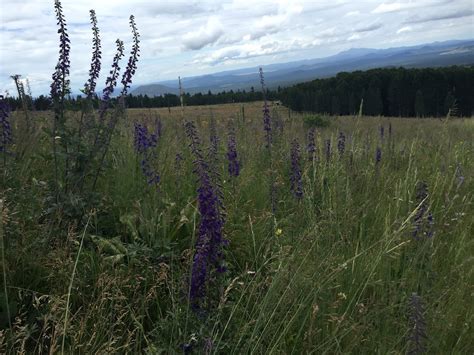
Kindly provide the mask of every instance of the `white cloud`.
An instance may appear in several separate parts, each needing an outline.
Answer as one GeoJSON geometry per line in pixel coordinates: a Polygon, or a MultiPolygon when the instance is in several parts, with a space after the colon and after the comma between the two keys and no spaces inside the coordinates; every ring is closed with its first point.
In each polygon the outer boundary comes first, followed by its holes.
{"type": "Polygon", "coordinates": [[[224,32],[223,27],[221,23],[218,18],[211,17],[208,21],[206,25],[201,27],[196,31],[189,32],[183,36],[183,42],[185,49],[196,50],[202,49],[204,47],[217,41],[221,37],[224,32]]]}
{"type": "Polygon", "coordinates": [[[403,27],[396,31],[398,32],[395,33],[400,34],[405,32],[409,32],[413,30],[414,29],[410,26],[405,26],[403,27]]]}
{"type": "Polygon", "coordinates": [[[251,43],[226,47],[219,49],[207,54],[202,54],[196,55],[192,63],[197,64],[212,66],[219,64],[226,64],[238,62],[252,58],[277,54],[300,49],[306,49],[321,43],[321,41],[316,39],[311,42],[296,40],[281,42],[283,41],[276,41],[260,43],[251,43]]]}
{"type": "Polygon", "coordinates": [[[381,14],[400,11],[415,7],[416,7],[415,3],[410,2],[406,3],[399,2],[387,3],[384,2],[375,8],[372,12],[374,14],[381,14]]]}
{"type": "Polygon", "coordinates": [[[350,37],[349,36],[347,40],[350,41],[354,41],[360,39],[361,39],[361,35],[356,33],[352,34],[350,37]]]}
{"type": "Polygon", "coordinates": [[[360,15],[360,11],[356,10],[357,11],[351,11],[346,13],[344,16],[347,17],[357,16],[360,15]]]}

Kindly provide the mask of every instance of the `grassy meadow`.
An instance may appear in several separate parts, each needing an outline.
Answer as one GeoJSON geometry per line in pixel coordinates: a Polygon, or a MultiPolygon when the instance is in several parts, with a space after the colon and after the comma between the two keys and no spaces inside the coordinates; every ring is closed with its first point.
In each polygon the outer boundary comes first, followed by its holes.
{"type": "MultiPolygon", "coordinates": [[[[272,144],[266,148],[262,116],[262,102],[192,107],[164,109],[127,110],[115,128],[92,199],[82,200],[80,195],[70,194],[62,205],[51,199],[55,171],[49,132],[53,113],[28,112],[35,128],[26,137],[24,112],[16,111],[11,116],[14,140],[9,153],[1,156],[0,222],[2,285],[0,292],[0,353],[135,354],[303,354],[397,354],[426,352],[432,354],[468,354],[474,347],[474,180],[474,121],[470,119],[411,119],[376,117],[328,117],[329,126],[315,128],[315,155],[308,155],[308,119],[281,106],[271,106],[272,144]],[[190,282],[201,217],[199,212],[195,158],[183,126],[185,121],[195,122],[203,153],[207,157],[213,131],[219,139],[212,166],[225,212],[224,235],[229,244],[223,248],[226,272],[209,274],[203,302],[198,310],[190,303],[190,282]],[[161,131],[149,166],[161,177],[158,184],[148,184],[134,142],[135,122],[153,132],[159,121],[161,131]],[[291,144],[298,141],[302,194],[299,198],[291,190],[291,144]],[[227,140],[233,129],[240,168],[239,176],[228,175],[227,140]],[[343,148],[339,142],[341,131],[345,137],[343,148]],[[327,156],[327,140],[331,145],[327,156]]],[[[68,115],[69,126],[77,125],[80,113],[68,115]]]]}

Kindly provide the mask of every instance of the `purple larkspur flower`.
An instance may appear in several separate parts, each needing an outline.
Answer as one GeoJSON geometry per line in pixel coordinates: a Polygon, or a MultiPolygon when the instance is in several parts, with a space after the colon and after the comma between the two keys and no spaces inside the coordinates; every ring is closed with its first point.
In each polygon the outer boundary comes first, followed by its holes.
{"type": "Polygon", "coordinates": [[[341,158],[344,154],[345,148],[345,144],[346,138],[343,132],[341,132],[343,131],[339,132],[338,143],[338,149],[339,155],[341,158]]]}
{"type": "Polygon", "coordinates": [[[209,141],[208,159],[209,163],[213,166],[211,168],[213,171],[216,170],[218,163],[218,153],[220,141],[220,139],[218,135],[217,130],[216,122],[214,116],[211,116],[209,130],[210,130],[209,141]]]}
{"type": "Polygon", "coordinates": [[[96,85],[97,80],[99,76],[101,68],[101,42],[99,34],[99,29],[97,25],[97,19],[96,14],[94,10],[90,10],[90,16],[92,27],[93,37],[92,44],[93,42],[92,50],[92,54],[91,65],[89,71],[89,78],[85,85],[84,91],[88,98],[92,98],[95,93],[96,85]]]}
{"type": "Polygon", "coordinates": [[[136,71],[137,67],[138,57],[140,56],[139,51],[140,53],[139,42],[140,44],[139,38],[140,36],[136,26],[135,19],[133,15],[131,15],[129,20],[130,26],[132,30],[133,40],[133,44],[128,63],[124,72],[121,82],[123,84],[123,88],[121,94],[122,97],[126,95],[130,86],[132,82],[132,78],[136,71]]]}
{"type": "Polygon", "coordinates": [[[264,126],[266,147],[269,149],[272,143],[272,122],[269,108],[266,96],[266,91],[263,72],[263,70],[260,66],[259,70],[260,80],[262,90],[262,94],[264,102],[263,109],[263,122],[264,126]]]}
{"type": "Polygon", "coordinates": [[[382,124],[379,129],[380,137],[382,141],[384,138],[384,127],[382,124]]]}
{"type": "Polygon", "coordinates": [[[426,231],[425,233],[426,237],[430,238],[433,237],[434,231],[434,218],[431,212],[428,212],[427,219],[426,217],[427,225],[426,231]]]}
{"type": "Polygon", "coordinates": [[[208,165],[209,168],[208,171],[213,186],[218,197],[219,205],[219,212],[224,220],[225,209],[222,203],[224,196],[221,181],[221,176],[219,168],[220,164],[218,152],[219,151],[220,139],[218,135],[216,122],[214,117],[215,116],[211,115],[210,125],[209,146],[207,157],[208,165]]]}
{"type": "Polygon", "coordinates": [[[134,125],[134,146],[135,150],[139,153],[143,153],[146,149],[147,143],[148,145],[147,136],[147,132],[146,127],[140,124],[136,123],[134,125]]]}
{"type": "Polygon", "coordinates": [[[307,146],[308,160],[312,162],[315,156],[316,148],[316,141],[315,136],[316,132],[314,127],[311,127],[308,132],[307,137],[307,146]]]}
{"type": "Polygon", "coordinates": [[[105,87],[102,92],[102,95],[100,109],[100,116],[103,117],[108,107],[110,100],[112,94],[113,94],[115,86],[117,85],[117,80],[120,72],[120,68],[119,63],[121,59],[124,55],[124,46],[123,41],[117,38],[116,43],[117,49],[113,59],[112,66],[109,75],[106,79],[105,87]]]}
{"type": "Polygon", "coordinates": [[[328,163],[330,162],[331,154],[331,139],[327,139],[326,142],[326,162],[328,163]]]}
{"type": "Polygon", "coordinates": [[[152,166],[152,161],[154,161],[156,157],[156,152],[155,154],[154,148],[156,148],[158,141],[157,135],[153,133],[149,133],[147,127],[141,124],[135,123],[134,136],[134,145],[135,149],[141,158],[140,165],[143,173],[146,178],[149,185],[157,185],[160,181],[160,177],[157,171],[152,166]]]}
{"type": "Polygon", "coordinates": [[[214,344],[212,340],[213,339],[209,337],[204,340],[204,354],[209,355],[207,354],[211,354],[214,346],[214,344]]]}
{"type": "Polygon", "coordinates": [[[69,56],[70,52],[70,42],[67,30],[66,21],[62,10],[62,6],[59,0],[55,0],[54,6],[56,15],[57,23],[59,27],[58,31],[60,39],[59,50],[59,55],[58,62],[55,68],[55,70],[52,76],[53,81],[51,85],[51,97],[56,100],[63,98],[67,93],[69,89],[69,79],[68,79],[70,67],[70,60],[69,56]]]}
{"type": "Polygon", "coordinates": [[[198,179],[199,186],[197,190],[198,196],[198,208],[201,216],[199,224],[198,233],[196,241],[191,274],[189,298],[192,306],[195,310],[201,309],[206,296],[206,290],[210,280],[210,277],[213,271],[220,272],[225,271],[223,249],[227,245],[227,241],[223,235],[223,230],[224,220],[221,210],[222,203],[219,199],[219,195],[213,185],[209,170],[209,165],[205,160],[201,148],[201,144],[195,126],[193,122],[185,122],[186,135],[190,141],[189,146],[194,158],[194,172],[198,179]]]}
{"type": "Polygon", "coordinates": [[[239,176],[240,172],[240,163],[238,159],[237,147],[235,133],[235,131],[232,127],[229,131],[228,137],[227,148],[228,170],[229,174],[231,177],[235,177],[239,176]]]}
{"type": "Polygon", "coordinates": [[[409,310],[409,334],[408,339],[409,343],[408,350],[408,354],[421,354],[427,351],[426,350],[425,343],[427,339],[426,328],[426,323],[424,315],[424,309],[422,300],[420,296],[414,293],[410,296],[408,304],[409,310]]]}
{"type": "Polygon", "coordinates": [[[290,185],[290,189],[296,198],[302,198],[303,194],[302,180],[301,159],[300,146],[297,140],[295,138],[291,144],[291,164],[290,185]]]}
{"type": "Polygon", "coordinates": [[[0,152],[7,152],[7,146],[13,142],[11,125],[10,122],[10,117],[11,109],[7,101],[2,97],[0,100],[0,152]]]}
{"type": "Polygon", "coordinates": [[[380,147],[377,147],[376,150],[375,158],[375,162],[376,166],[379,166],[380,162],[381,164],[382,155],[382,151],[380,147]]]}

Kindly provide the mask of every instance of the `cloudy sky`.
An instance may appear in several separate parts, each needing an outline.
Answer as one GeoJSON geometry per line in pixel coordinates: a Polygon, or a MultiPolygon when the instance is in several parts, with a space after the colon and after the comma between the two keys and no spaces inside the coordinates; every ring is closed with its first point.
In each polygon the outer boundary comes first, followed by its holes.
{"type": "MultiPolygon", "coordinates": [[[[113,57],[116,37],[124,40],[128,54],[131,46],[131,35],[128,23],[128,16],[134,13],[141,37],[141,56],[134,85],[195,75],[251,66],[328,56],[343,50],[356,47],[384,48],[455,39],[474,39],[474,0],[359,1],[343,0],[320,1],[281,0],[265,1],[259,0],[177,1],[157,0],[153,1],[113,0],[62,0],[71,42],[71,85],[75,92],[82,87],[87,78],[90,59],[91,35],[89,20],[89,9],[96,9],[103,46],[103,73],[107,73],[113,57]]],[[[34,96],[49,92],[50,78],[57,61],[58,37],[52,0],[0,0],[0,94],[7,90],[14,95],[14,87],[9,75],[20,74],[29,79],[34,96]]],[[[101,87],[106,77],[102,76],[99,82],[101,87]]]]}

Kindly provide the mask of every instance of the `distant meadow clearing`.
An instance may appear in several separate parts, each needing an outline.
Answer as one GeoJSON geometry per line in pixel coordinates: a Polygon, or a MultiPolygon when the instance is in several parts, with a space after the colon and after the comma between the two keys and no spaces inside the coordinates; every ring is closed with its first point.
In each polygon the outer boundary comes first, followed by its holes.
{"type": "MultiPolygon", "coordinates": [[[[139,34],[132,16],[130,20],[134,43],[127,63],[121,41],[97,109],[92,104],[100,61],[100,42],[95,35],[90,76],[83,91],[85,98],[81,111],[71,111],[67,106],[69,62],[69,42],[60,3],[56,2],[60,41],[60,55],[51,86],[52,111],[42,112],[30,110],[25,94],[24,110],[10,111],[5,99],[1,100],[0,121],[0,243],[1,249],[0,328],[0,353],[41,354],[173,354],[374,354],[469,354],[474,347],[474,145],[474,120],[455,117],[427,118],[366,117],[363,113],[340,117],[295,112],[272,101],[208,106],[187,106],[159,109],[128,109],[122,104],[135,72],[139,55],[139,34]]],[[[260,73],[265,94],[264,73],[260,73]]]]}

